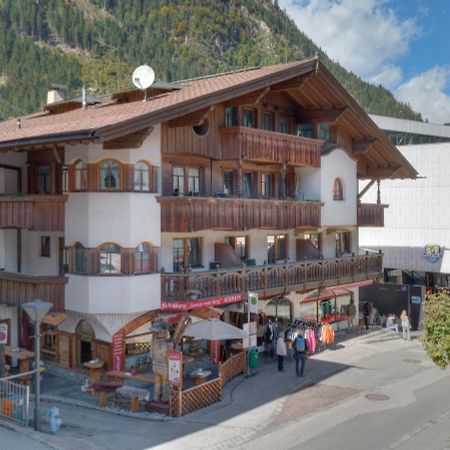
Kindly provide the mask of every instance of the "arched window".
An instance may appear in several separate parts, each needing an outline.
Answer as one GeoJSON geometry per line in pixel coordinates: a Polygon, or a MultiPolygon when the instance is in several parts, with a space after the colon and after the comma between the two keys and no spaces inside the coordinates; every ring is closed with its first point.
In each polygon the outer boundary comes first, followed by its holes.
{"type": "Polygon", "coordinates": [[[150,192],[151,188],[151,169],[147,163],[141,161],[136,163],[134,169],[134,190],[140,192],[150,192]]]}
{"type": "Polygon", "coordinates": [[[88,252],[86,248],[81,244],[80,243],[76,243],[74,247],[75,251],[75,273],[87,273],[88,271],[88,252]]]}
{"type": "Polygon", "coordinates": [[[121,190],[121,166],[119,162],[112,160],[105,160],[99,163],[100,190],[121,190]]]}
{"type": "Polygon", "coordinates": [[[333,188],[333,200],[344,200],[343,184],[341,179],[340,178],[336,178],[334,181],[333,188]]]}
{"type": "Polygon", "coordinates": [[[86,191],[87,189],[87,164],[80,160],[75,163],[75,191],[86,191]]]}
{"type": "Polygon", "coordinates": [[[100,273],[105,274],[116,274],[121,273],[121,249],[118,245],[111,243],[106,243],[101,246],[99,250],[100,262],[100,273]]]}
{"type": "Polygon", "coordinates": [[[135,273],[152,273],[155,269],[154,264],[154,254],[152,250],[151,246],[146,243],[140,243],[135,249],[135,273]]]}

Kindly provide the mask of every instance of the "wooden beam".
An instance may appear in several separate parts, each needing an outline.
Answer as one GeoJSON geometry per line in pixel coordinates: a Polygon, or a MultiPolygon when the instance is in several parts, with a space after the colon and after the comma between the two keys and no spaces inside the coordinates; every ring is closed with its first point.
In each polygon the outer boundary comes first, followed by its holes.
{"type": "Polygon", "coordinates": [[[372,186],[376,181],[376,179],[372,179],[364,188],[357,196],[357,198],[359,201],[372,186]]]}
{"type": "Polygon", "coordinates": [[[135,132],[125,136],[107,141],[103,143],[103,149],[106,150],[129,149],[141,147],[146,137],[150,135],[153,130],[153,127],[149,127],[149,128],[135,132]]]}
{"type": "Polygon", "coordinates": [[[367,140],[369,139],[363,139],[365,140],[355,141],[352,144],[352,150],[353,154],[367,153],[370,148],[375,144],[376,140],[377,139],[373,139],[367,140]]]}
{"type": "Polygon", "coordinates": [[[302,85],[306,79],[306,77],[296,77],[296,78],[279,83],[272,86],[271,89],[272,92],[277,92],[293,90],[299,89],[302,85]]]}
{"type": "Polygon", "coordinates": [[[371,178],[390,178],[402,167],[399,165],[395,166],[385,167],[369,167],[367,168],[366,177],[371,178]]]}
{"type": "Polygon", "coordinates": [[[232,99],[226,102],[225,105],[227,107],[232,107],[244,105],[253,105],[261,101],[264,95],[271,89],[267,87],[266,88],[253,92],[249,94],[232,99]]]}
{"type": "Polygon", "coordinates": [[[304,110],[300,112],[299,116],[300,120],[309,121],[317,121],[331,123],[335,122],[341,116],[347,111],[347,108],[334,108],[332,109],[326,109],[304,110]]]}
{"type": "Polygon", "coordinates": [[[200,124],[204,120],[205,116],[209,113],[211,108],[209,106],[208,108],[204,108],[187,115],[169,121],[168,124],[170,128],[180,127],[195,126],[200,124]]]}

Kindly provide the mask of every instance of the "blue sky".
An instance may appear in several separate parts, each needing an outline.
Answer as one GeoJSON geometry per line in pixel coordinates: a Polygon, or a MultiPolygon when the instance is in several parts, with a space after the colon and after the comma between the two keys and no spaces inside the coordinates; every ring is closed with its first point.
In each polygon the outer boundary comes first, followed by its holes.
{"type": "Polygon", "coordinates": [[[412,107],[430,121],[438,123],[450,122],[450,0],[279,0],[279,3],[295,21],[300,29],[304,32],[331,57],[366,80],[383,85],[392,91],[398,99],[410,103],[412,107]]]}

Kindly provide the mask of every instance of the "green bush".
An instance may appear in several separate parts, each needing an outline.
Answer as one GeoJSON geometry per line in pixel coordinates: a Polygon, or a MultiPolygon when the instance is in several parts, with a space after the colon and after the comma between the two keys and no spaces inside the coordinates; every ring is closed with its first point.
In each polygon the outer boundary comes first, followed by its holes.
{"type": "Polygon", "coordinates": [[[450,362],[450,296],[444,292],[433,295],[429,297],[424,306],[425,317],[423,323],[425,334],[422,341],[425,349],[427,353],[433,361],[439,368],[443,369],[447,368],[450,362]]]}

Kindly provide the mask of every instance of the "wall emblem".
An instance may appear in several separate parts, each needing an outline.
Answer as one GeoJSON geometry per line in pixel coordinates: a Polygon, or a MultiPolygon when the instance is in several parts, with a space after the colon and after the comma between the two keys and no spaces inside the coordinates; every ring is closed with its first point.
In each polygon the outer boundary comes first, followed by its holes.
{"type": "Polygon", "coordinates": [[[429,262],[434,263],[438,261],[442,256],[443,253],[440,246],[436,244],[429,244],[425,246],[425,250],[424,255],[428,260],[429,262]]]}

